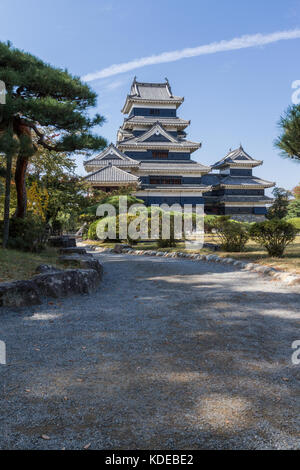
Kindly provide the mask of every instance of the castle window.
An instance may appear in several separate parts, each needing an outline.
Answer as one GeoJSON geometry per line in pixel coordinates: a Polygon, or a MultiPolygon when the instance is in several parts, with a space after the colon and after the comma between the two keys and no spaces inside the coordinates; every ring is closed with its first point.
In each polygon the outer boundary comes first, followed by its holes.
{"type": "Polygon", "coordinates": [[[152,158],[161,159],[167,159],[168,157],[168,151],[152,151],[152,158]]]}
{"type": "Polygon", "coordinates": [[[168,185],[181,185],[182,183],[182,181],[180,177],[150,177],[150,184],[161,185],[165,184],[168,185]]]}
{"type": "Polygon", "coordinates": [[[150,115],[154,115],[155,116],[160,115],[160,109],[150,109],[149,112],[150,115]]]}

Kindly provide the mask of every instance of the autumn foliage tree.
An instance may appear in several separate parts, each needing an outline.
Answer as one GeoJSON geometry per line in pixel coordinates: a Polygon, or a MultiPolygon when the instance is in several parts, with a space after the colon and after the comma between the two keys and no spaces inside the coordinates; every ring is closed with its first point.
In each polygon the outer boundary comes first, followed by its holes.
{"type": "Polygon", "coordinates": [[[17,193],[17,208],[15,216],[19,218],[24,218],[26,214],[27,203],[26,190],[26,172],[30,158],[36,153],[37,146],[32,138],[35,134],[39,146],[51,151],[68,153],[101,150],[106,144],[106,140],[92,132],[95,127],[103,123],[103,117],[98,114],[90,118],[89,112],[96,104],[96,94],[77,77],[72,75],[65,70],[53,67],[32,55],[12,47],[10,43],[0,42],[0,79],[6,86],[6,105],[1,105],[0,128],[0,151],[7,155],[6,188],[6,198],[5,225],[3,238],[5,244],[8,236],[9,192],[10,175],[12,158],[16,158],[15,180],[17,193]],[[42,129],[44,126],[51,130],[51,136],[45,134],[42,129]]]}

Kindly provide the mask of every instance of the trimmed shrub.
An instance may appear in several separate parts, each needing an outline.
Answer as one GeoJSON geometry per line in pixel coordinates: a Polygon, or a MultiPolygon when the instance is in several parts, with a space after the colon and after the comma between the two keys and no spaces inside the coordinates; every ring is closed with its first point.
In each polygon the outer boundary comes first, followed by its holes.
{"type": "MultiPolygon", "coordinates": [[[[105,196],[105,192],[104,195],[105,197],[102,196],[101,200],[97,203],[84,209],[84,210],[79,217],[80,221],[90,222],[90,223],[100,219],[96,214],[99,205],[104,204],[111,204],[116,210],[116,214],[119,215],[119,201],[120,195],[112,195],[110,194],[105,196]]],[[[134,204],[144,204],[144,201],[128,194],[124,194],[123,196],[127,196],[127,205],[128,209],[134,204]]]]}
{"type": "Polygon", "coordinates": [[[286,220],[293,225],[297,230],[299,234],[300,230],[300,217],[296,217],[286,220]]]}
{"type": "MultiPolygon", "coordinates": [[[[120,241],[119,232],[120,216],[114,217],[115,216],[109,217],[108,216],[101,219],[94,221],[90,226],[88,232],[88,239],[95,240],[119,242],[120,241]],[[110,238],[105,238],[105,234],[107,234],[110,226],[115,228],[115,235],[113,238],[109,237],[110,238]],[[103,238],[98,236],[100,234],[104,235],[103,238]]],[[[128,233],[128,227],[130,223],[137,217],[130,215],[126,214],[127,231],[128,233]]],[[[140,240],[133,240],[128,235],[126,241],[132,244],[136,243],[140,240]]]]}
{"type": "Polygon", "coordinates": [[[240,252],[245,250],[246,244],[250,237],[247,224],[230,220],[228,216],[220,216],[214,223],[214,228],[221,242],[221,247],[225,250],[231,252],[240,252]]]}
{"type": "Polygon", "coordinates": [[[259,245],[263,246],[268,252],[269,256],[274,257],[282,257],[287,246],[294,241],[297,233],[297,230],[294,225],[281,219],[272,219],[264,222],[256,223],[251,226],[250,231],[250,235],[252,239],[256,241],[259,245]]]}
{"type": "Polygon", "coordinates": [[[205,215],[204,218],[204,229],[205,233],[212,233],[213,229],[215,228],[215,224],[218,219],[218,216],[214,215],[205,215]]]}

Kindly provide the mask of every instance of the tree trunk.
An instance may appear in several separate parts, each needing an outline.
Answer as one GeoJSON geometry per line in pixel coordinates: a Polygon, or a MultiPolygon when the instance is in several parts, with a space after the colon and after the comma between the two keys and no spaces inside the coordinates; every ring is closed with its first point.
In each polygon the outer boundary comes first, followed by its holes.
{"type": "Polygon", "coordinates": [[[21,118],[15,116],[14,125],[14,129],[20,140],[20,149],[16,164],[15,179],[16,188],[17,196],[17,208],[14,217],[21,218],[25,218],[27,209],[27,202],[26,179],[26,173],[30,157],[36,152],[36,148],[32,140],[31,129],[25,124],[21,118]]]}
{"type": "Polygon", "coordinates": [[[24,218],[26,216],[27,204],[26,180],[26,172],[28,165],[28,157],[19,154],[17,159],[15,175],[15,180],[17,195],[17,208],[14,217],[20,218],[24,218]]]}
{"type": "Polygon", "coordinates": [[[7,246],[8,241],[9,237],[9,231],[10,209],[10,204],[11,184],[12,162],[12,156],[9,152],[6,157],[7,161],[6,166],[6,182],[5,193],[4,216],[3,239],[3,248],[6,248],[7,246]]]}

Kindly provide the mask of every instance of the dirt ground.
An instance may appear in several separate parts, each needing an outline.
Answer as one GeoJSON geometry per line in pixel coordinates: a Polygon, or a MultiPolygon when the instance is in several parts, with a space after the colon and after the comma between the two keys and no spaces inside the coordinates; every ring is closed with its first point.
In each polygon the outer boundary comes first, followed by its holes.
{"type": "Polygon", "coordinates": [[[0,311],[0,340],[5,341],[7,349],[7,365],[0,365],[0,449],[81,449],[90,444],[93,449],[300,449],[300,365],[292,365],[292,342],[300,339],[300,289],[282,287],[253,273],[242,272],[230,266],[184,260],[101,254],[105,272],[103,284],[92,296],[77,296],[60,301],[50,301],[41,306],[15,311],[0,311]]]}

